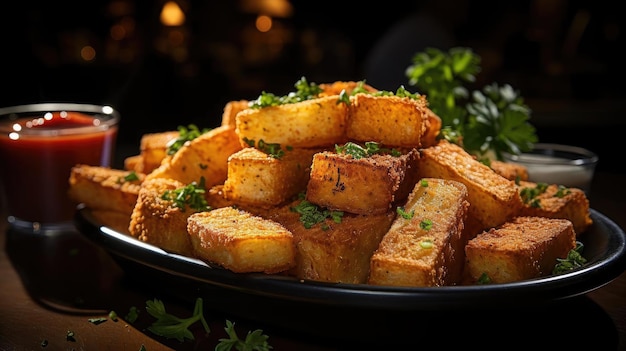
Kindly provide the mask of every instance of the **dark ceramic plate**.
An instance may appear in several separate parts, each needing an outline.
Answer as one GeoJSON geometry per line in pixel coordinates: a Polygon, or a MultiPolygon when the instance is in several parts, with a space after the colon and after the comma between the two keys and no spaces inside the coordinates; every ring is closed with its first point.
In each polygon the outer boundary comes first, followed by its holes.
{"type": "Polygon", "coordinates": [[[146,268],[164,273],[169,277],[197,284],[221,288],[238,293],[293,303],[305,303],[311,305],[335,306],[392,311],[458,310],[464,308],[496,308],[503,306],[530,304],[560,300],[584,294],[608,283],[626,270],[626,234],[612,220],[592,209],[591,214],[594,224],[578,239],[584,243],[583,255],[588,261],[586,265],[569,273],[513,283],[467,286],[427,287],[385,287],[360,284],[327,283],[311,281],[303,281],[283,276],[260,274],[238,274],[221,268],[213,267],[202,261],[170,253],[99,224],[93,217],[89,209],[79,206],[75,219],[76,226],[82,234],[114,256],[146,268]]]}

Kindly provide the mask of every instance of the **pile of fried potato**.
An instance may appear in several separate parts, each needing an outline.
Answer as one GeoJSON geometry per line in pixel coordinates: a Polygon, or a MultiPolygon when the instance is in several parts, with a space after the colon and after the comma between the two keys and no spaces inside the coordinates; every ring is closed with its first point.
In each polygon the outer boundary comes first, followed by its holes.
{"type": "Polygon", "coordinates": [[[221,125],[187,142],[172,155],[167,149],[181,134],[179,130],[142,135],[139,153],[126,159],[124,170],[76,164],[70,175],[70,196],[78,203],[84,203],[100,223],[171,252],[193,257],[238,273],[262,272],[320,281],[386,285],[427,286],[477,284],[487,275],[491,282],[504,282],[549,275],[557,258],[563,258],[592,223],[586,194],[578,189],[531,183],[524,167],[495,160],[487,167],[459,146],[439,138],[441,120],[428,107],[425,95],[415,98],[376,93],[376,89],[360,82],[337,82],[319,85],[321,93],[308,100],[253,109],[247,100],[231,101],[225,107],[221,125]],[[542,228],[536,236],[501,237],[473,247],[473,256],[466,256],[465,247],[484,233],[523,232],[525,227],[542,228]],[[481,262],[473,265],[468,259],[481,255],[481,262]],[[512,230],[510,223],[519,218],[525,218],[512,230]],[[480,272],[471,272],[473,266],[480,267],[480,272]],[[346,152],[352,148],[362,154],[346,152]]]}

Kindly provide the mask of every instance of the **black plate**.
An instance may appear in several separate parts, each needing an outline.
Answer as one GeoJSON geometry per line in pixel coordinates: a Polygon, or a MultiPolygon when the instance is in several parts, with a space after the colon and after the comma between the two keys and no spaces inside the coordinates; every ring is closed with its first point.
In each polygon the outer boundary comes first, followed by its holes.
{"type": "Polygon", "coordinates": [[[329,283],[299,280],[284,276],[261,274],[239,274],[223,269],[213,267],[202,261],[171,253],[101,225],[93,217],[89,209],[79,205],[75,220],[77,227],[81,233],[116,257],[164,273],[179,281],[183,280],[197,284],[219,287],[239,293],[293,303],[303,303],[328,307],[335,306],[392,311],[458,310],[464,308],[497,308],[501,306],[510,306],[513,300],[517,306],[560,300],[584,294],[608,283],[626,270],[626,234],[612,220],[591,208],[591,217],[594,223],[579,239],[584,245],[583,256],[589,261],[585,266],[565,274],[505,284],[434,287],[384,287],[359,284],[329,283]]]}

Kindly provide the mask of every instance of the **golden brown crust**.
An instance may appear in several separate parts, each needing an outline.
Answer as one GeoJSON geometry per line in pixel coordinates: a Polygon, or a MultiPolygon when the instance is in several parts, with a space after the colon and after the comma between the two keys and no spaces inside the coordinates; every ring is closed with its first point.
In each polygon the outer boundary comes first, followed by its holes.
{"type": "Polygon", "coordinates": [[[195,211],[189,208],[182,209],[175,206],[171,200],[163,199],[162,195],[167,191],[182,188],[187,184],[171,179],[165,178],[146,179],[141,188],[136,205],[132,213],[128,233],[140,240],[154,245],[168,251],[192,257],[192,250],[187,229],[187,218],[195,211]]]}
{"type": "Polygon", "coordinates": [[[506,283],[545,276],[551,273],[557,262],[557,258],[565,258],[571,249],[575,248],[575,233],[569,220],[538,217],[516,217],[516,218],[496,228],[491,229],[480,234],[475,238],[469,241],[465,248],[467,264],[467,270],[472,283],[478,282],[484,274],[493,283],[506,283]]]}
{"type": "Polygon", "coordinates": [[[365,215],[386,213],[391,209],[392,205],[406,199],[416,181],[417,161],[419,154],[415,149],[408,153],[397,157],[389,155],[375,155],[358,159],[346,154],[339,154],[332,152],[322,152],[314,155],[308,184],[306,190],[306,195],[308,200],[321,206],[336,210],[365,215]]]}
{"type": "Polygon", "coordinates": [[[223,193],[225,198],[237,204],[245,204],[253,206],[260,206],[271,207],[281,205],[292,200],[297,194],[306,190],[310,172],[313,155],[322,149],[313,149],[293,148],[285,151],[283,156],[279,158],[273,157],[255,148],[249,147],[230,155],[228,162],[228,175],[223,186],[223,193]]]}
{"type": "Polygon", "coordinates": [[[168,178],[177,180],[185,184],[189,184],[193,182],[199,183],[203,177],[207,187],[223,183],[227,176],[227,171],[228,157],[242,148],[234,129],[232,126],[220,126],[209,131],[192,140],[181,147],[174,155],[168,156],[164,159],[159,167],[147,175],[146,179],[159,178],[168,178]]]}
{"type": "Polygon", "coordinates": [[[413,215],[409,218],[398,215],[389,230],[385,235],[371,260],[371,270],[368,283],[376,285],[417,286],[430,286],[453,285],[461,281],[464,260],[463,247],[465,243],[463,235],[464,220],[469,206],[467,188],[461,182],[432,178],[425,178],[416,184],[404,207],[404,211],[413,215]],[[432,223],[432,227],[426,228],[422,225],[428,222],[432,223]]]}
{"type": "Polygon", "coordinates": [[[253,272],[276,273],[284,271],[294,266],[296,252],[292,233],[277,222],[259,217],[245,211],[231,207],[223,207],[212,211],[196,213],[189,217],[187,229],[191,239],[194,255],[200,258],[217,264],[237,273],[253,272]]]}
{"type": "MultiPolygon", "coordinates": [[[[567,219],[571,221],[578,236],[585,232],[593,223],[590,213],[590,208],[589,201],[585,193],[581,189],[560,187],[555,184],[551,184],[546,187],[544,192],[538,194],[535,198],[538,202],[529,201],[524,204],[520,211],[520,216],[535,216],[539,217],[567,219]]],[[[522,181],[519,185],[520,192],[523,193],[525,189],[537,189],[537,183],[522,181]]]]}
{"type": "Polygon", "coordinates": [[[249,100],[234,100],[226,103],[223,110],[221,125],[228,125],[234,127],[236,126],[236,115],[241,111],[249,108],[249,100]]]}
{"type": "Polygon", "coordinates": [[[350,96],[354,90],[358,88],[362,88],[369,92],[375,92],[378,90],[368,84],[362,82],[352,81],[338,81],[331,83],[323,83],[318,85],[322,89],[322,93],[320,93],[319,97],[338,95],[345,91],[350,96]]]}
{"type": "Polygon", "coordinates": [[[528,180],[528,171],[526,167],[520,164],[513,163],[496,160],[492,160],[490,163],[490,168],[503,177],[510,180],[514,181],[519,180],[524,181],[528,180]]]}
{"type": "Polygon", "coordinates": [[[140,154],[142,163],[140,167],[141,171],[147,174],[159,167],[162,162],[167,156],[167,148],[168,144],[177,138],[181,134],[177,131],[165,131],[167,132],[153,133],[148,133],[143,135],[140,142],[140,154]]]}
{"type": "Polygon", "coordinates": [[[259,211],[259,215],[279,222],[293,233],[297,249],[296,266],[288,273],[301,279],[309,279],[318,281],[350,283],[365,283],[369,272],[371,255],[377,247],[383,235],[387,232],[395,215],[395,211],[391,211],[377,215],[360,215],[345,213],[339,223],[328,219],[307,229],[300,220],[300,214],[290,209],[299,205],[301,200],[297,200],[292,203],[278,208],[273,211],[259,211]]]}
{"type": "Polygon", "coordinates": [[[351,101],[346,126],[346,134],[349,139],[364,142],[374,141],[389,147],[410,148],[417,148],[422,147],[421,137],[426,134],[429,117],[424,97],[417,99],[393,96],[382,96],[360,93],[351,97],[351,101]]]}
{"type": "Polygon", "coordinates": [[[262,140],[266,143],[301,148],[329,147],[346,141],[345,131],[346,119],[348,107],[343,103],[338,103],[340,96],[328,96],[299,102],[256,109],[246,109],[238,113],[236,119],[236,130],[243,146],[247,146],[246,140],[257,141],[262,140]]]}
{"type": "Polygon", "coordinates": [[[512,218],[519,213],[522,203],[516,186],[514,182],[503,177],[496,173],[490,168],[477,160],[458,145],[442,140],[435,146],[420,150],[418,173],[421,178],[429,177],[456,180],[466,185],[469,193],[469,201],[472,205],[469,210],[470,215],[482,223],[483,229],[497,226],[512,218]]]}
{"type": "Polygon", "coordinates": [[[96,210],[109,210],[123,213],[130,217],[138,197],[141,184],[145,177],[143,173],[135,173],[138,179],[127,182],[126,177],[132,172],[130,171],[113,169],[106,167],[83,165],[80,164],[73,167],[70,172],[68,196],[77,203],[83,203],[89,208],[96,210]]]}

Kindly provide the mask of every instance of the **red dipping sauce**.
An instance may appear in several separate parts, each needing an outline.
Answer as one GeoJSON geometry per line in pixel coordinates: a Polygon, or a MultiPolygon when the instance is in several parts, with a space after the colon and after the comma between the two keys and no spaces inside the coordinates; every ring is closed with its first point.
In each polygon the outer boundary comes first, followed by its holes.
{"type": "Polygon", "coordinates": [[[70,201],[67,195],[71,168],[78,164],[105,166],[111,165],[117,133],[118,116],[102,113],[102,107],[97,106],[101,111],[97,115],[94,111],[78,112],[67,110],[67,112],[26,112],[0,116],[0,159],[2,163],[0,174],[8,215],[27,222],[52,223],[67,222],[71,221],[76,209],[76,204],[70,201]]]}

